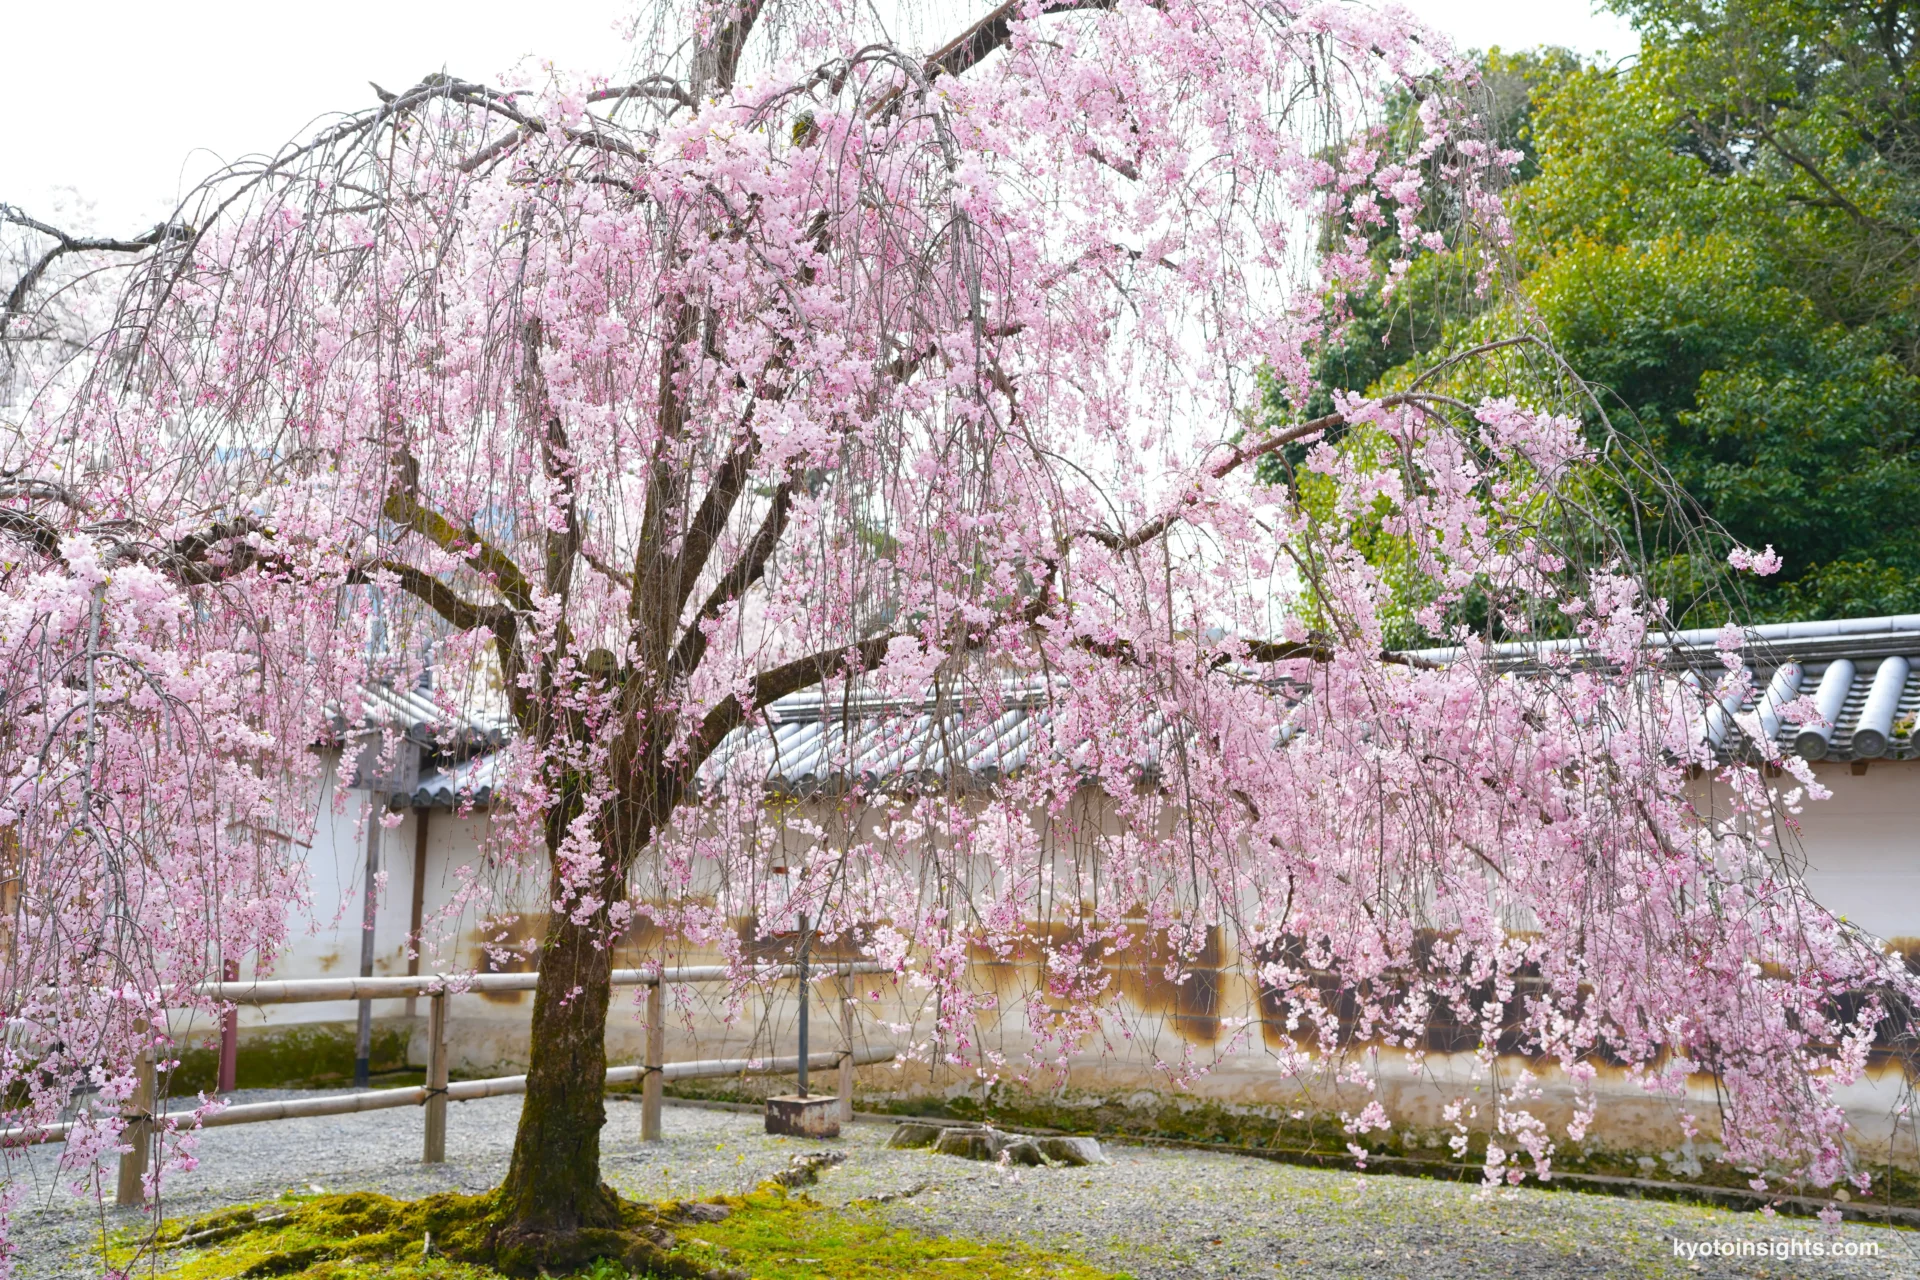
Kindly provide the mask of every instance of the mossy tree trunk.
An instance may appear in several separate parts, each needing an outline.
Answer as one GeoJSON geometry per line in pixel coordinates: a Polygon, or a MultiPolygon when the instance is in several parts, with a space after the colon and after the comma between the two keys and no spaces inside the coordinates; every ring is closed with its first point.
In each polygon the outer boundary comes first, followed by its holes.
{"type": "MultiPolygon", "coordinates": [[[[612,947],[604,907],[583,925],[561,910],[552,911],[541,948],[531,1027],[528,1081],[509,1170],[499,1190],[497,1242],[501,1250],[527,1254],[532,1259],[563,1256],[581,1232],[620,1226],[619,1201],[600,1176],[600,1135],[605,1122],[604,1093],[612,947]]],[[[601,900],[609,904],[623,897],[624,876],[615,872],[602,887],[601,900]]],[[[551,896],[557,904],[564,896],[556,883],[551,896]]]]}

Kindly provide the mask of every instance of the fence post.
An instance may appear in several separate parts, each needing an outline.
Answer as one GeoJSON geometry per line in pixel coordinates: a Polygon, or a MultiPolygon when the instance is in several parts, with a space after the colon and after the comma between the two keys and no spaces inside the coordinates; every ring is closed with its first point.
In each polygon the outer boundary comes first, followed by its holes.
{"type": "MultiPolygon", "coordinates": [[[[222,1015],[216,1092],[223,1094],[233,1092],[236,1087],[237,1069],[237,1006],[226,1010],[222,1015]]],[[[222,974],[224,981],[233,982],[238,980],[239,970],[237,961],[229,960],[224,963],[222,974]]]]}
{"type": "Polygon", "coordinates": [[[448,996],[445,990],[437,990],[429,996],[428,1033],[429,1040],[426,1085],[428,1092],[424,1128],[423,1163],[443,1163],[446,1158],[447,1085],[448,1081],[447,1022],[448,996]]]}
{"type": "Polygon", "coordinates": [[[855,1011],[857,1007],[857,996],[851,962],[845,968],[839,981],[843,1048],[838,1067],[838,1084],[840,1121],[849,1125],[853,1119],[854,1043],[855,1011]]]}
{"type": "MultiPolygon", "coordinates": [[[[124,1114],[129,1119],[121,1137],[130,1147],[119,1159],[116,1206],[140,1205],[145,1199],[144,1179],[148,1169],[154,1130],[155,1080],[153,1051],[150,1044],[143,1044],[136,1065],[136,1084],[124,1114]]],[[[136,1024],[136,1034],[145,1037],[150,1029],[143,1019],[136,1024]]]]}
{"type": "Polygon", "coordinates": [[[664,975],[662,966],[648,990],[646,1010],[647,1025],[642,1090],[642,1141],[658,1141],[662,1139],[662,1108],[665,1025],[664,1010],[664,975]]]}

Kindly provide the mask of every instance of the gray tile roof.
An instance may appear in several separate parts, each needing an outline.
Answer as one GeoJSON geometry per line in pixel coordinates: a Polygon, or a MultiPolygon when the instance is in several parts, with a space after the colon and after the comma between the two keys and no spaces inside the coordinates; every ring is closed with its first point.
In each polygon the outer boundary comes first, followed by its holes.
{"type": "MultiPolygon", "coordinates": [[[[743,728],[728,736],[700,771],[701,785],[756,779],[776,794],[835,794],[860,786],[896,789],[986,789],[1030,760],[1036,732],[1053,721],[1043,688],[1005,690],[991,705],[980,700],[914,703],[878,700],[828,703],[816,692],[793,695],[769,707],[765,725],[743,728]]],[[[1783,751],[1816,760],[1917,759],[1920,747],[1912,732],[1920,712],[1920,614],[1889,617],[1765,625],[1747,629],[1746,657],[1755,667],[1754,691],[1738,706],[1709,706],[1705,731],[1721,755],[1747,754],[1750,750],[1732,717],[1766,707],[1762,722],[1783,751]],[[1802,694],[1814,694],[1834,724],[1827,732],[1786,723],[1771,710],[1802,694]]],[[[501,758],[490,752],[425,774],[405,799],[415,807],[486,806],[498,780],[501,758]]],[[[1703,690],[1723,671],[1716,628],[1672,632],[1657,641],[1703,690]]],[[[1496,656],[1513,671],[1543,670],[1549,654],[1578,652],[1578,642],[1550,641],[1496,646],[1496,656]]],[[[1145,721],[1152,745],[1136,766],[1136,781],[1153,778],[1177,747],[1179,733],[1156,711],[1145,721]]],[[[495,746],[507,740],[506,725],[472,722],[495,746]]],[[[1425,649],[1415,655],[1439,663],[1458,658],[1459,649],[1425,649]]],[[[412,706],[415,695],[393,697],[395,706],[412,706]]]]}
{"type": "MultiPolygon", "coordinates": [[[[1749,748],[1731,717],[1762,709],[1762,724],[1782,750],[1811,760],[1920,759],[1911,730],[1920,707],[1920,613],[1867,618],[1761,625],[1745,629],[1744,655],[1754,669],[1754,688],[1739,706],[1709,707],[1706,728],[1709,739],[1722,754],[1744,754],[1749,748]],[[1773,710],[1802,694],[1814,695],[1833,727],[1823,730],[1784,723],[1773,710]]],[[[1707,628],[1668,633],[1655,640],[1668,651],[1669,665],[1691,671],[1696,684],[1708,689],[1724,668],[1718,648],[1719,629],[1707,628]]],[[[1550,656],[1579,653],[1579,641],[1557,640],[1496,645],[1496,658],[1515,671],[1541,670],[1550,656]]],[[[1458,648],[1415,650],[1417,656],[1444,663],[1460,654],[1458,648]]]]}
{"type": "Polygon", "coordinates": [[[430,748],[447,749],[498,748],[511,739],[513,724],[504,711],[477,709],[459,704],[434,689],[415,687],[398,689],[380,682],[361,686],[362,708],[358,724],[349,726],[344,707],[333,705],[329,716],[335,732],[347,736],[377,729],[400,731],[411,743],[430,748]]]}
{"type": "Polygon", "coordinates": [[[484,808],[490,804],[504,760],[502,754],[493,752],[424,773],[412,791],[394,799],[408,807],[454,809],[468,807],[484,808]]]}
{"type": "Polygon", "coordinates": [[[759,780],[775,792],[795,795],[845,791],[857,786],[969,788],[989,786],[1029,762],[1036,727],[1050,720],[1043,690],[1009,690],[990,705],[974,698],[922,703],[872,701],[828,704],[817,692],[794,695],[770,707],[766,725],[743,728],[728,736],[701,769],[702,785],[759,780]]]}

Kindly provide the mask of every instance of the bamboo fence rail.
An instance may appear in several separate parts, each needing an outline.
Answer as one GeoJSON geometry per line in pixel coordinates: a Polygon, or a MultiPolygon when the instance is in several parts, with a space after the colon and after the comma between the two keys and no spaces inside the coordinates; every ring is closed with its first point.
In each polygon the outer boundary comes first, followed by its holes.
{"type": "MultiPolygon", "coordinates": [[[[423,1162],[444,1163],[447,1103],[526,1092],[526,1075],[449,1082],[447,1046],[448,1000],[450,996],[534,990],[539,974],[523,973],[208,982],[195,987],[197,997],[235,1006],[427,996],[429,1000],[427,1082],[419,1086],[236,1105],[199,1117],[198,1128],[209,1128],[417,1106],[424,1106],[423,1162]]],[[[807,976],[808,965],[770,965],[737,971],[721,965],[613,970],[613,986],[649,986],[644,1062],[609,1068],[605,1083],[642,1083],[642,1139],[654,1142],[662,1137],[662,1084],[671,1080],[798,1073],[801,1056],[664,1062],[664,986],[745,979],[760,982],[807,976]]],[[[159,1111],[153,1058],[144,1058],[122,1139],[128,1146],[118,1169],[117,1204],[141,1203],[155,1138],[169,1119],[192,1113],[159,1111]]],[[[894,1060],[893,1048],[855,1048],[850,1006],[842,1014],[843,1046],[836,1051],[806,1054],[807,1069],[839,1068],[842,1113],[850,1113],[852,1070],[894,1060]]],[[[77,1122],[0,1130],[0,1145],[15,1146],[65,1141],[77,1122]]],[[[887,966],[871,962],[812,965],[813,971],[843,979],[892,972],[887,966]]]]}

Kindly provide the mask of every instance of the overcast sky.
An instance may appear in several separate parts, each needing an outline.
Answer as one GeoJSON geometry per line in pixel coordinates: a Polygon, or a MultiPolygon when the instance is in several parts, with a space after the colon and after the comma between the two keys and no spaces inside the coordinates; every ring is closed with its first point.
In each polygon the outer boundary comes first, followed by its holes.
{"type": "MultiPolygon", "coordinates": [[[[276,148],[328,112],[371,105],[370,79],[397,90],[442,67],[473,79],[497,75],[529,55],[564,67],[613,74],[624,68],[617,21],[636,7],[634,0],[549,0],[531,5],[500,0],[329,0],[328,4],[201,0],[187,6],[95,0],[83,6],[19,3],[0,24],[8,48],[0,91],[0,200],[77,224],[70,191],[92,204],[91,230],[126,235],[157,220],[181,191],[226,159],[276,148]]],[[[1619,58],[1638,48],[1631,29],[1612,15],[1594,16],[1586,0],[1407,0],[1407,7],[1448,32],[1463,47],[1521,48],[1550,43],[1619,58]]]]}

